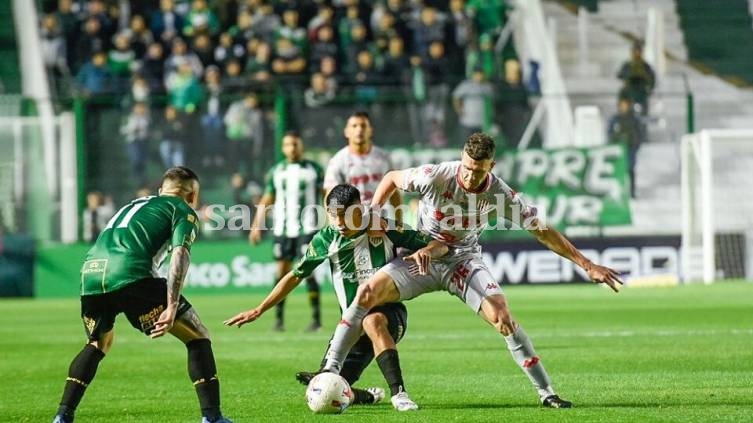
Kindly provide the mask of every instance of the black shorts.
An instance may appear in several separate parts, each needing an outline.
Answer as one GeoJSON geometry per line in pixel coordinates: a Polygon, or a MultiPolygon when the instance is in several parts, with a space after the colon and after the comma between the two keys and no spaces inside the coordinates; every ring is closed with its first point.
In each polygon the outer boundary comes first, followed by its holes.
{"type": "MultiPolygon", "coordinates": [[[[167,300],[167,283],[165,278],[144,278],[115,291],[102,294],[81,296],[81,313],[86,335],[89,341],[96,341],[104,334],[113,329],[116,316],[123,312],[133,327],[148,335],[166,306],[167,300]]],[[[176,320],[193,306],[181,295],[176,314],[176,320]]]]}
{"type": "Polygon", "coordinates": [[[302,235],[298,237],[275,237],[273,247],[273,255],[276,260],[292,261],[297,257],[301,257],[305,255],[309,244],[313,238],[314,234],[310,234],[306,235],[302,235]]]}
{"type": "MultiPolygon", "coordinates": [[[[351,384],[355,383],[374,358],[373,344],[368,336],[364,333],[358,340],[351,349],[343,363],[340,374],[344,378],[351,384]]],[[[384,314],[388,322],[388,330],[395,343],[398,343],[403,337],[407,329],[407,310],[403,303],[389,303],[375,307],[367,314],[380,313],[384,314]]],[[[326,352],[325,357],[320,366],[324,366],[326,359],[326,352]]]]}

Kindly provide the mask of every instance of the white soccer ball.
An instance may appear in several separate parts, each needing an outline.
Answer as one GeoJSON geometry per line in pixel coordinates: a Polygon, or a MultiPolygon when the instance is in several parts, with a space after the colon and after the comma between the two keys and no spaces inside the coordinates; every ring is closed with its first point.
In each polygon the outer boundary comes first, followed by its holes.
{"type": "Polygon", "coordinates": [[[316,375],[309,383],[306,392],[306,399],[308,406],[314,413],[321,414],[338,414],[343,412],[353,401],[354,395],[348,382],[342,376],[332,373],[327,372],[316,375]]]}

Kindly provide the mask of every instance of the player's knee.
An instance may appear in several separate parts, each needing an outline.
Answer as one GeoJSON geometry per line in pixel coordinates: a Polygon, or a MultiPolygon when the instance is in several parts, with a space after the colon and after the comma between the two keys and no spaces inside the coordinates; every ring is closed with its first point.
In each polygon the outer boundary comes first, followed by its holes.
{"type": "Polygon", "coordinates": [[[388,322],[386,316],[381,313],[373,313],[366,316],[363,321],[363,325],[364,331],[368,334],[375,334],[385,330],[388,326],[388,322]]]}

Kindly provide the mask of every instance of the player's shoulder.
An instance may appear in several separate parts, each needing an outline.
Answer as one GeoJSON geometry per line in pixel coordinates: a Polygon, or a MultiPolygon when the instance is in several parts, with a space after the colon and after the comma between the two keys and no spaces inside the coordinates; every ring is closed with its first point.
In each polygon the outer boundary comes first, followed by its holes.
{"type": "Polygon", "coordinates": [[[347,146],[345,146],[337,151],[330,159],[329,163],[335,163],[343,161],[349,156],[349,151],[347,146]]]}
{"type": "Polygon", "coordinates": [[[378,146],[372,144],[372,148],[370,152],[370,155],[375,156],[377,156],[385,158],[389,158],[391,153],[387,150],[378,146]]]}
{"type": "Polygon", "coordinates": [[[443,178],[454,177],[460,164],[459,160],[454,162],[442,162],[434,164],[424,164],[413,168],[413,172],[418,176],[422,176],[436,178],[443,178]]]}

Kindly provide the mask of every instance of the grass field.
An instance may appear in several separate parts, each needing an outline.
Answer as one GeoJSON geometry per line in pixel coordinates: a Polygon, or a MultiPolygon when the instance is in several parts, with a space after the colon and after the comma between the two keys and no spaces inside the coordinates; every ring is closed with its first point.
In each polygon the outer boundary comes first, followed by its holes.
{"type": "MultiPolygon", "coordinates": [[[[624,290],[619,296],[594,286],[506,287],[513,312],[529,333],[560,394],[576,404],[572,410],[541,409],[527,379],[512,361],[502,339],[454,298],[439,292],[408,303],[410,329],[399,346],[407,389],[422,409],[409,415],[396,413],[388,403],[350,408],[342,416],[313,416],[303,401],[304,388],[293,381],[296,370],[316,368],[337,316],[333,294],[324,299],[327,330],[317,334],[303,334],[309,312],[303,294],[289,300],[286,333],[272,333],[273,313],[242,329],[222,327],[221,320],[256,303],[262,296],[190,298],[213,333],[215,353],[222,383],[224,413],[238,422],[355,421],[563,422],[664,421],[753,421],[753,283],[720,283],[710,286],[624,290]]],[[[0,300],[0,422],[49,422],[60,398],[68,364],[83,344],[83,331],[78,318],[78,300],[0,300]]],[[[185,349],[174,339],[151,340],[137,333],[122,316],[118,321],[113,351],[104,361],[77,414],[77,422],[199,422],[198,406],[186,374],[185,349]]],[[[386,385],[375,365],[369,368],[357,386],[386,385]]]]}

